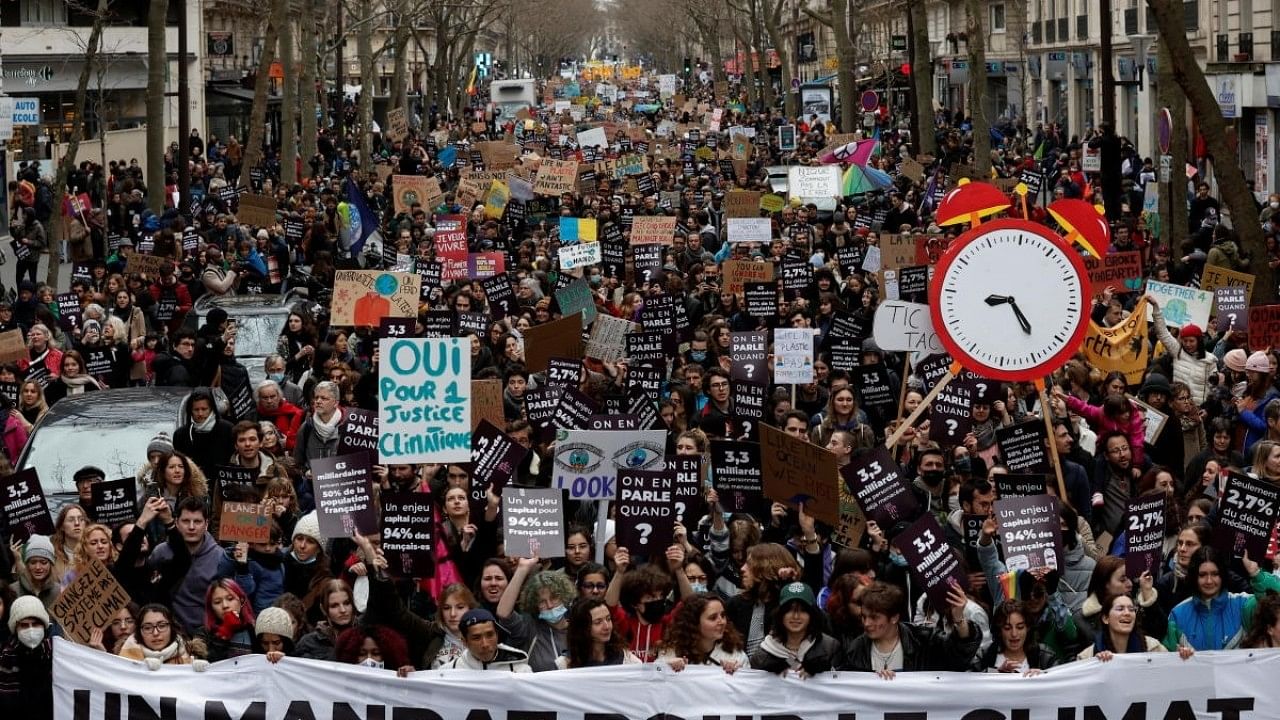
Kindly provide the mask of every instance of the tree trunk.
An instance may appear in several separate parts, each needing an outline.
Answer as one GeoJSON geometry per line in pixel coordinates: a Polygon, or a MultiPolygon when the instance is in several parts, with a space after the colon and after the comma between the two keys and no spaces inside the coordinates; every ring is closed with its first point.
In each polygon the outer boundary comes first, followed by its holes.
{"type": "Polygon", "coordinates": [[[146,138],[147,151],[146,168],[147,203],[149,208],[158,215],[163,214],[165,194],[165,109],[169,102],[165,96],[167,68],[166,26],[167,0],[150,0],[148,11],[148,68],[147,93],[150,100],[147,104],[146,117],[147,121],[146,138]]]}
{"type": "Polygon", "coordinates": [[[299,95],[298,102],[301,118],[301,153],[304,168],[309,169],[309,161],[318,153],[317,138],[317,120],[315,110],[317,104],[316,79],[317,57],[316,34],[325,24],[322,16],[324,4],[319,0],[307,0],[308,7],[299,23],[301,64],[299,82],[299,95]]]}
{"type": "MultiPolygon", "coordinates": [[[[361,64],[361,91],[359,99],[360,170],[371,169],[370,161],[373,153],[373,99],[376,88],[376,81],[372,41],[372,22],[362,22],[357,31],[357,50],[361,64]]],[[[359,0],[358,18],[362,19],[369,18],[373,13],[372,0],[359,0]]]]}
{"type": "MultiPolygon", "coordinates": [[[[762,24],[760,16],[761,10],[758,3],[764,0],[750,0],[751,47],[754,51],[758,60],[758,77],[761,83],[761,93],[766,110],[772,110],[776,104],[776,96],[771,81],[768,65],[767,54],[762,41],[761,28],[762,24]]],[[[750,52],[748,52],[747,63],[751,62],[750,52]]]]}
{"type": "MultiPolygon", "coordinates": [[[[799,94],[791,89],[792,72],[787,38],[783,37],[781,31],[781,14],[785,4],[784,0],[771,0],[772,4],[767,4],[763,7],[765,28],[779,58],[780,64],[785,116],[789,119],[797,117],[799,94]]],[[[765,61],[765,52],[761,52],[763,64],[765,61]]]]}
{"type": "Polygon", "coordinates": [[[396,25],[389,41],[394,49],[393,72],[388,107],[392,109],[397,108],[407,108],[408,69],[405,55],[410,36],[410,20],[405,13],[407,7],[404,1],[400,0],[397,4],[396,11],[399,20],[396,25]]]}
{"type": "Polygon", "coordinates": [[[281,131],[280,148],[281,180],[284,185],[291,186],[297,182],[296,162],[297,158],[297,130],[298,100],[297,85],[298,81],[294,49],[293,28],[289,0],[275,0],[275,17],[273,21],[278,30],[278,53],[283,72],[283,90],[281,106],[281,131]]]}
{"type": "Polygon", "coordinates": [[[270,84],[270,69],[275,59],[275,51],[277,40],[277,30],[274,23],[268,19],[261,57],[255,80],[253,101],[251,106],[249,134],[244,147],[241,168],[240,185],[249,186],[251,169],[256,167],[261,163],[265,133],[268,92],[270,84]]]}
{"type": "MultiPolygon", "coordinates": [[[[1170,110],[1172,128],[1169,151],[1171,156],[1170,182],[1160,182],[1160,196],[1161,241],[1169,247],[1171,257],[1182,257],[1185,253],[1181,250],[1182,244],[1189,238],[1187,205],[1185,168],[1188,154],[1187,105],[1185,93],[1173,78],[1172,64],[1167,43],[1158,43],[1157,78],[1160,105],[1170,110]]],[[[1155,166],[1159,167],[1159,157],[1155,166]]]]}
{"type": "Polygon", "coordinates": [[[973,145],[974,149],[974,164],[980,176],[984,178],[989,176],[991,169],[991,140],[985,105],[987,86],[985,55],[985,25],[983,15],[986,10],[986,4],[980,0],[965,0],[967,19],[966,25],[969,71],[968,97],[969,113],[972,120],[973,145]]]}
{"type": "MultiPolygon", "coordinates": [[[[738,46],[742,48],[742,61],[739,68],[741,79],[741,85],[745,92],[745,108],[754,109],[756,100],[759,96],[759,91],[756,86],[756,74],[751,59],[751,48],[748,38],[742,33],[740,25],[734,20],[733,30],[738,46]]],[[[735,48],[735,60],[737,51],[735,48]]]]}
{"type": "MultiPolygon", "coordinates": [[[[1276,294],[1261,225],[1258,221],[1254,198],[1248,188],[1236,148],[1227,141],[1227,125],[1222,116],[1220,107],[1185,35],[1182,2],[1178,0],[1147,0],[1159,28],[1160,42],[1167,46],[1173,78],[1186,95],[1213,159],[1220,199],[1230,213],[1233,228],[1244,254],[1250,256],[1250,272],[1256,276],[1251,303],[1261,305],[1274,301],[1276,294]]],[[[1178,166],[1173,168],[1175,182],[1182,168],[1178,166]]],[[[1178,116],[1174,115],[1174,128],[1178,127],[1178,116]]]]}
{"type": "Polygon", "coordinates": [[[855,49],[854,44],[854,34],[850,25],[852,18],[850,13],[849,0],[831,0],[832,25],[836,46],[838,85],[840,92],[841,132],[850,134],[856,130],[858,117],[855,49]]]}
{"type": "MultiPolygon", "coordinates": [[[[58,289],[61,260],[60,250],[64,227],[61,201],[66,195],[68,177],[75,168],[79,146],[84,132],[84,123],[75,123],[55,173],[53,193],[57,206],[48,230],[49,236],[49,258],[45,284],[58,289]]],[[[95,14],[76,87],[75,106],[78,118],[83,116],[87,107],[89,81],[98,53],[104,26],[107,19],[110,0],[98,0],[95,14]]],[[[158,194],[163,199],[163,181],[157,194],[149,183],[149,195],[158,194]]],[[[105,135],[100,127],[99,132],[101,145],[105,146],[105,135]]],[[[163,17],[161,25],[163,35],[163,17]]]]}
{"type": "Polygon", "coordinates": [[[927,9],[924,0],[908,0],[909,11],[912,16],[913,33],[912,44],[911,73],[917,111],[915,133],[917,137],[915,144],[918,154],[937,155],[937,147],[934,125],[933,69],[928,29],[927,9]]]}

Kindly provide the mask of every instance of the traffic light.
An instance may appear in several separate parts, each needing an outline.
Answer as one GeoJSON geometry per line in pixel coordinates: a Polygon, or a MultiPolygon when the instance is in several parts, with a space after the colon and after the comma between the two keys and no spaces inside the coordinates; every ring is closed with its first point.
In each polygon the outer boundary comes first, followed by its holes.
{"type": "Polygon", "coordinates": [[[690,58],[686,57],[683,64],[684,72],[687,75],[691,73],[692,65],[690,58]]]}

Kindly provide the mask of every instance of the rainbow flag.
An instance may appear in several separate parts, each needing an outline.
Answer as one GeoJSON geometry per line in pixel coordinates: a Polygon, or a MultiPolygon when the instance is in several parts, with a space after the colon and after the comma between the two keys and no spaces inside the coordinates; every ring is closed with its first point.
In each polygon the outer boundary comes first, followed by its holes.
{"type": "Polygon", "coordinates": [[[999,582],[1006,599],[1022,599],[1018,597],[1018,571],[1009,571],[999,576],[999,582]]]}
{"type": "Polygon", "coordinates": [[[581,242],[590,243],[597,241],[597,219],[591,218],[560,217],[560,240],[562,244],[569,244],[581,242]]]}

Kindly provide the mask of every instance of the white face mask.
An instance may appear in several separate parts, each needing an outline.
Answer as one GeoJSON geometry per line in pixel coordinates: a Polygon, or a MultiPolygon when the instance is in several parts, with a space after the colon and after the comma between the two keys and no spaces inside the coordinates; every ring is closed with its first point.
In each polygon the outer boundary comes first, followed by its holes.
{"type": "Polygon", "coordinates": [[[20,643],[29,649],[33,649],[42,642],[45,636],[45,629],[42,627],[31,627],[22,629],[17,631],[17,637],[20,643]]]}
{"type": "Polygon", "coordinates": [[[384,669],[385,665],[383,661],[371,658],[367,658],[358,663],[358,665],[377,669],[384,669]]]}

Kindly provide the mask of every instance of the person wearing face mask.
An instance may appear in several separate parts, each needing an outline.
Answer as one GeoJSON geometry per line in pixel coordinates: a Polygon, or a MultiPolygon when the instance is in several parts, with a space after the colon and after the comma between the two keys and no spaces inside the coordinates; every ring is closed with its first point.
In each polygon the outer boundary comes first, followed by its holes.
{"type": "Polygon", "coordinates": [[[299,407],[303,407],[304,395],[302,388],[288,379],[286,373],[286,362],[282,355],[272,354],[265,359],[264,366],[265,378],[277,383],[281,390],[285,401],[299,407]]]}
{"type": "Polygon", "coordinates": [[[918,450],[916,471],[917,475],[912,487],[921,505],[937,515],[940,523],[946,524],[948,514],[956,508],[950,507],[953,497],[947,490],[944,452],[935,443],[918,450]]]}
{"type": "Polygon", "coordinates": [[[53,718],[52,673],[52,642],[48,636],[49,616],[42,603],[35,597],[25,596],[15,600],[10,608],[8,623],[10,637],[0,648],[0,707],[6,708],[8,716],[16,718],[53,718]]]}
{"type": "Polygon", "coordinates": [[[377,669],[395,668],[401,677],[414,670],[413,666],[409,664],[407,644],[402,636],[391,628],[383,625],[371,625],[364,624],[353,626],[339,634],[335,643],[335,658],[337,662],[377,669]]]}
{"type": "Polygon", "coordinates": [[[527,649],[529,666],[537,673],[556,669],[556,660],[567,648],[568,608],[578,594],[572,580],[563,572],[537,570],[540,563],[538,557],[520,558],[517,568],[498,605],[496,616],[512,637],[531,637],[527,649]]]}
{"type": "Polygon", "coordinates": [[[677,544],[667,548],[666,556],[670,574],[650,563],[628,572],[631,562],[628,548],[618,547],[614,557],[617,570],[605,595],[605,601],[611,611],[614,626],[627,643],[629,650],[644,662],[655,662],[664,632],[674,617],[674,605],[669,599],[672,575],[678,580],[681,600],[695,593],[684,572],[679,571],[685,564],[685,550],[677,544]]]}

